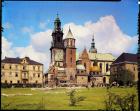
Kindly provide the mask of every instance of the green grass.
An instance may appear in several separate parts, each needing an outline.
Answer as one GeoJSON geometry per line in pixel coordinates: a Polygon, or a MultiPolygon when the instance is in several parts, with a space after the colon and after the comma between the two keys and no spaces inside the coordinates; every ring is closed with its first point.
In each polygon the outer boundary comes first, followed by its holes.
{"type": "MultiPolygon", "coordinates": [[[[39,109],[41,108],[40,104],[42,101],[42,97],[43,99],[43,103],[45,106],[45,110],[57,110],[55,109],[62,110],[68,109],[71,110],[79,110],[77,109],[84,110],[92,110],[105,109],[105,105],[104,102],[107,96],[107,92],[106,88],[91,88],[88,90],[87,88],[77,89],[76,90],[76,95],[79,96],[85,96],[86,98],[86,99],[75,106],[69,106],[69,96],[67,96],[68,89],[58,89],[45,91],[41,90],[32,90],[29,88],[13,88],[3,89],[2,87],[1,92],[1,94],[5,93],[6,94],[16,94],[20,93],[25,94],[32,94],[34,95],[26,96],[21,96],[23,95],[17,96],[11,96],[5,97],[7,96],[1,96],[1,107],[4,109],[39,109]]],[[[137,96],[137,91],[135,87],[131,87],[133,88],[111,88],[111,92],[113,92],[122,96],[128,94],[136,94],[137,96]]],[[[137,104],[137,110],[138,108],[138,100],[136,100],[137,104]]]]}

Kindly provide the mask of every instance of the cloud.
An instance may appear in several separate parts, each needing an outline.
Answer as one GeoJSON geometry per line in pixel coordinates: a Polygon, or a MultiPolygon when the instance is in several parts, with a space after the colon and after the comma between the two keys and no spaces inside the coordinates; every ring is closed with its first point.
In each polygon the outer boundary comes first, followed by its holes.
{"type": "MultiPolygon", "coordinates": [[[[89,50],[91,44],[93,33],[94,35],[95,41],[95,45],[99,53],[111,53],[116,56],[118,56],[123,52],[129,52],[133,53],[136,52],[137,43],[138,39],[137,35],[133,37],[130,36],[124,33],[119,27],[116,22],[114,17],[112,16],[104,16],[106,17],[102,17],[96,22],[88,21],[83,25],[78,25],[74,23],[68,23],[63,26],[64,38],[63,36],[64,39],[66,35],[70,25],[71,29],[71,30],[76,40],[77,56],[84,48],[85,47],[89,50]]],[[[17,57],[17,56],[21,57],[28,56],[32,59],[36,61],[40,62],[44,64],[44,71],[47,71],[48,68],[50,63],[50,50],[49,50],[51,46],[52,36],[51,37],[52,30],[50,29],[40,32],[36,32],[36,33],[31,31],[30,28],[25,27],[23,32],[27,32],[30,33],[30,37],[31,41],[29,45],[25,47],[13,47],[11,42],[9,42],[4,36],[2,39],[2,53],[3,57],[6,56],[10,57],[10,56],[14,57],[13,56],[17,57]]]]}
{"type": "Polygon", "coordinates": [[[15,47],[14,49],[19,56],[19,57],[23,57],[27,56],[31,58],[29,59],[31,59],[44,64],[44,72],[48,70],[47,69],[49,65],[50,62],[48,61],[50,60],[49,55],[47,51],[43,53],[41,52],[36,51],[33,47],[34,46],[30,45],[26,47],[15,47]]]}
{"type": "Polygon", "coordinates": [[[2,37],[2,59],[6,56],[15,57],[15,53],[12,49],[12,43],[8,41],[5,37],[2,37]]]}
{"type": "Polygon", "coordinates": [[[13,28],[13,25],[11,23],[7,22],[3,25],[4,30],[5,29],[9,29],[13,28]]]}
{"type": "Polygon", "coordinates": [[[31,43],[36,50],[40,52],[44,52],[49,51],[49,49],[51,45],[52,35],[51,37],[52,30],[49,29],[43,32],[40,32],[32,34],[31,37],[31,43]]]}
{"type": "Polygon", "coordinates": [[[39,28],[45,30],[47,29],[47,24],[51,21],[49,19],[46,21],[40,22],[39,24],[39,28]]]}
{"type": "Polygon", "coordinates": [[[94,23],[90,21],[87,22],[83,25],[77,25],[73,23],[69,23],[64,25],[64,30],[68,29],[69,24],[70,26],[72,31],[76,39],[76,45],[79,51],[85,47],[89,49],[91,45],[92,36],[94,35],[95,41],[95,45],[99,53],[111,53],[116,56],[119,56],[121,53],[126,52],[130,52],[134,51],[135,48],[136,50],[138,37],[136,36],[132,37],[124,33],[123,32],[119,27],[116,22],[114,17],[112,16],[104,16],[106,17],[101,17],[98,21],[94,23]]]}
{"type": "Polygon", "coordinates": [[[45,22],[40,22],[39,27],[41,29],[46,29],[46,27],[47,23],[45,22]]]}
{"type": "Polygon", "coordinates": [[[5,37],[2,37],[2,59],[6,58],[5,57],[5,56],[10,57],[22,57],[20,58],[27,56],[31,58],[29,59],[31,59],[44,64],[44,72],[48,70],[47,69],[49,66],[50,60],[50,56],[48,51],[41,53],[43,52],[39,52],[35,50],[37,49],[34,49],[32,44],[28,45],[30,46],[22,47],[12,47],[12,43],[8,41],[5,37]]]}
{"type": "Polygon", "coordinates": [[[25,34],[32,34],[33,32],[33,28],[31,27],[24,27],[20,30],[25,34]]]}

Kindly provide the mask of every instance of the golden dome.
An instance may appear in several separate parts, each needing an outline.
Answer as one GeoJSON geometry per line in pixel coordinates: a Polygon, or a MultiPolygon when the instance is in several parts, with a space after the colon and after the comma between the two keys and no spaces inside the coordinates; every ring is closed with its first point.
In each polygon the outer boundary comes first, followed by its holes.
{"type": "Polygon", "coordinates": [[[100,72],[100,68],[97,66],[91,66],[89,70],[92,72],[100,72]]]}

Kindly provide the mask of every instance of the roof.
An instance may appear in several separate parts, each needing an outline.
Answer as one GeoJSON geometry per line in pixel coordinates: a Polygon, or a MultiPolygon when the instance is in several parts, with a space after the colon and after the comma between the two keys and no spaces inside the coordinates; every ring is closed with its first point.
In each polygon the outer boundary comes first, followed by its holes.
{"type": "Polygon", "coordinates": [[[100,72],[100,68],[97,66],[91,66],[90,69],[91,72],[100,72]]]}
{"type": "Polygon", "coordinates": [[[137,54],[127,53],[123,53],[112,63],[114,64],[122,62],[134,62],[132,63],[137,62],[137,54]]]}
{"type": "MultiPolygon", "coordinates": [[[[12,64],[16,63],[14,64],[20,64],[24,58],[18,58],[20,57],[15,58],[5,57],[6,58],[2,60],[2,63],[14,63],[12,64]]],[[[29,57],[25,57],[25,58],[30,65],[43,65],[43,64],[30,59],[29,57]]]]}
{"type": "Polygon", "coordinates": [[[91,52],[88,53],[90,60],[96,60],[94,59],[99,60],[113,61],[116,59],[111,53],[89,53],[91,52]]]}
{"type": "Polygon", "coordinates": [[[71,31],[70,27],[69,26],[69,30],[67,34],[65,39],[70,38],[74,39],[74,37],[71,31]]]}
{"type": "Polygon", "coordinates": [[[76,68],[81,70],[85,70],[85,67],[81,64],[77,65],[76,64],[76,68]]]}

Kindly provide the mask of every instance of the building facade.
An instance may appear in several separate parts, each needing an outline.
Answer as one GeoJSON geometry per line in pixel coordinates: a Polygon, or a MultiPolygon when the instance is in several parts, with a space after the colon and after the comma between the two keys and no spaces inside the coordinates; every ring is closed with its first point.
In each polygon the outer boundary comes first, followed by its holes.
{"type": "Polygon", "coordinates": [[[110,67],[110,66],[115,59],[115,58],[112,54],[108,53],[97,53],[97,49],[95,47],[94,37],[93,37],[90,50],[89,49],[89,53],[85,48],[81,54],[79,56],[78,60],[76,60],[76,54],[75,39],[70,28],[70,26],[65,38],[63,38],[63,32],[61,28],[61,22],[58,16],[58,14],[54,22],[54,29],[52,33],[52,41],[50,50],[51,54],[51,61],[50,66],[48,70],[48,84],[49,86],[53,86],[61,84],[69,84],[73,83],[78,84],[82,84],[87,85],[89,81],[90,67],[92,67],[94,63],[95,59],[97,61],[97,65],[100,69],[100,72],[103,76],[104,74],[104,79],[105,83],[109,83],[110,67]],[[85,68],[83,69],[76,69],[80,67],[78,66],[83,67],[85,68]]]}
{"type": "Polygon", "coordinates": [[[14,84],[41,84],[42,86],[43,80],[43,64],[40,63],[32,60],[28,57],[20,58],[12,58],[4,57],[6,58],[2,60],[1,67],[1,83],[14,84]]]}
{"type": "Polygon", "coordinates": [[[70,27],[69,26],[69,30],[65,38],[63,40],[63,32],[61,28],[61,22],[57,14],[57,18],[55,20],[54,25],[54,29],[52,33],[52,41],[50,50],[51,52],[51,63],[48,72],[48,84],[52,84],[54,80],[55,82],[53,83],[59,83],[57,84],[64,83],[68,83],[72,82],[73,79],[74,81],[76,70],[76,52],[75,43],[75,39],[71,31],[70,27]]]}
{"type": "Polygon", "coordinates": [[[104,82],[105,83],[109,84],[110,72],[110,67],[112,63],[113,63],[116,58],[110,53],[97,53],[97,49],[95,48],[94,35],[93,37],[90,50],[89,49],[89,53],[86,49],[86,47],[80,55],[79,54],[79,59],[77,60],[77,64],[79,64],[79,63],[85,67],[86,71],[86,73],[90,74],[88,73],[90,73],[90,68],[94,66],[95,62],[96,59],[97,65],[100,69],[100,78],[102,74],[102,78],[104,82]]]}
{"type": "Polygon", "coordinates": [[[127,70],[131,71],[134,77],[134,81],[138,81],[138,65],[137,58],[137,54],[127,53],[123,53],[112,63],[111,68],[111,74],[113,74],[117,72],[119,71],[117,70],[123,70],[127,69],[127,70]]]}

